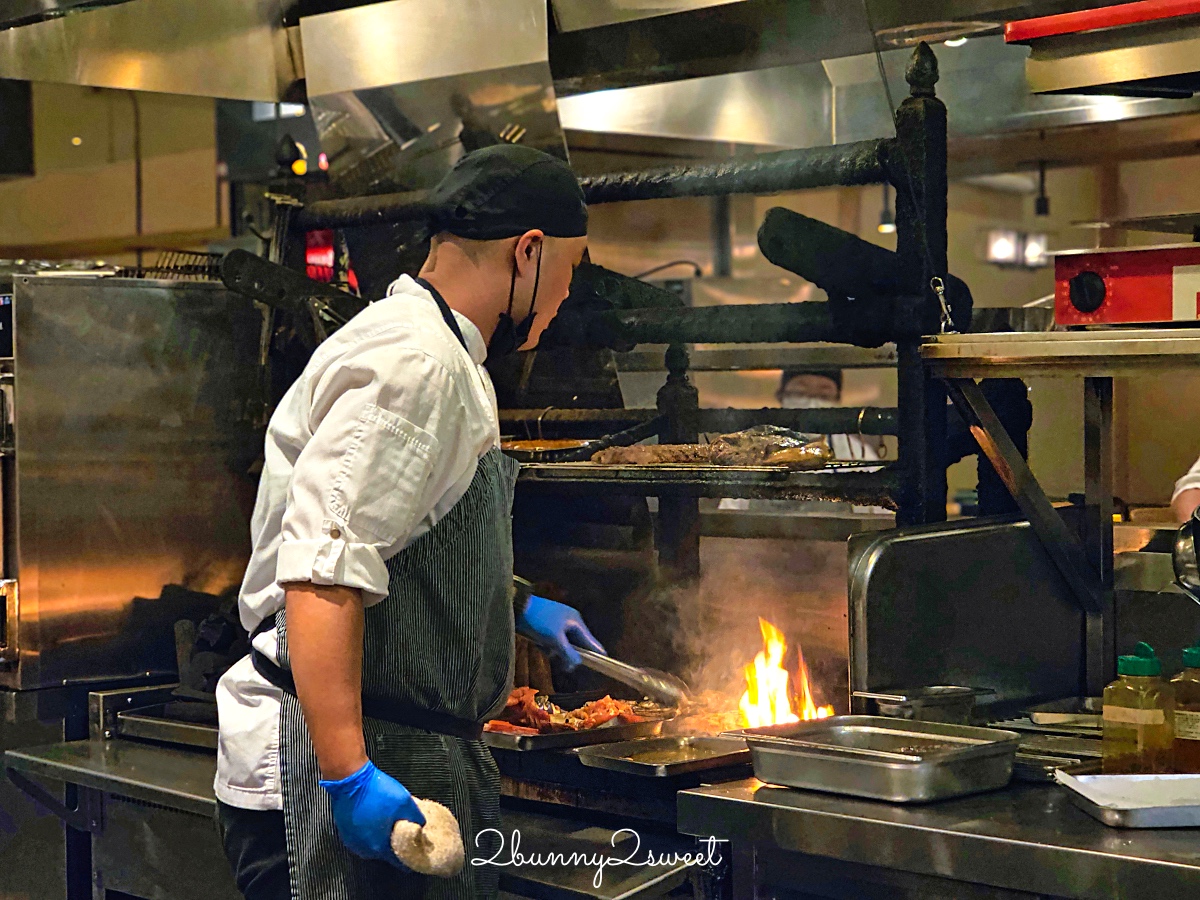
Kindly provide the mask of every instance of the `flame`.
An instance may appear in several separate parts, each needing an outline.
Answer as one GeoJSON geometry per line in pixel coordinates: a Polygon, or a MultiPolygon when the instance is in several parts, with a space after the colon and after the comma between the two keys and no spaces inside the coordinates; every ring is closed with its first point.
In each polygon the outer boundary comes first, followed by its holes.
{"type": "Polygon", "coordinates": [[[835,710],[830,706],[816,707],[810,683],[808,669],[802,653],[799,654],[795,696],[790,688],[790,677],[783,665],[787,644],[781,631],[771,623],[759,616],[764,648],[745,669],[746,687],[739,704],[743,725],[750,727],[789,723],[832,716],[835,710]]]}

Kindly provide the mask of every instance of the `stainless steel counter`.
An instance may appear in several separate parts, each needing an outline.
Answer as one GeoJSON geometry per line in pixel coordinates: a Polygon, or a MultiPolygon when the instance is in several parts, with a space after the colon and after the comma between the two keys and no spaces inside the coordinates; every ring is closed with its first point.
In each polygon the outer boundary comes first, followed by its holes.
{"type": "Polygon", "coordinates": [[[680,792],[678,803],[680,832],[732,841],[734,850],[749,845],[869,867],[898,871],[960,883],[1053,897],[1135,900],[1186,896],[1200,890],[1200,830],[1121,831],[1103,826],[1072,805],[1063,790],[1054,786],[1017,785],[1003,791],[922,806],[903,806],[766,786],[754,779],[680,792]]]}
{"type": "Polygon", "coordinates": [[[4,765],[29,776],[51,779],[151,803],[211,818],[215,815],[216,807],[213,785],[216,768],[216,756],[209,752],[118,740],[114,741],[79,741],[8,751],[4,756],[4,765]]]}
{"type": "MultiPolygon", "coordinates": [[[[216,804],[212,788],[217,759],[212,752],[121,739],[71,742],[9,751],[2,756],[5,766],[32,778],[77,785],[100,793],[103,810],[95,815],[92,839],[93,883],[124,896],[155,897],[164,900],[232,900],[239,896],[227,869],[213,823],[216,804]]],[[[613,900],[617,898],[662,896],[683,884],[689,876],[689,866],[674,855],[697,851],[690,840],[678,836],[670,825],[631,821],[638,833],[615,831],[623,822],[600,826],[580,811],[542,806],[550,815],[526,808],[503,810],[501,830],[506,843],[494,852],[501,869],[501,886],[508,896],[551,898],[555,900],[613,900]],[[659,860],[673,858],[670,864],[613,865],[605,868],[599,885],[593,860],[607,857],[659,860]],[[584,862],[515,865],[517,853],[549,859],[553,854],[578,854],[584,862]]],[[[483,845],[481,855],[491,854],[496,845],[483,845]]]]}

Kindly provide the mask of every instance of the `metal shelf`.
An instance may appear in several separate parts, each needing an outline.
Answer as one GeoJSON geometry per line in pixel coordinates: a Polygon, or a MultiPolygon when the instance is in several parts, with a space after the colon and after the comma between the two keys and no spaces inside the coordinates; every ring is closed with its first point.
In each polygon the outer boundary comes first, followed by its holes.
{"type": "Polygon", "coordinates": [[[979,377],[1018,374],[1043,375],[1099,377],[1182,368],[1200,364],[1200,329],[1116,328],[1110,330],[1037,333],[1012,333],[945,335],[929,338],[921,347],[921,355],[931,375],[952,378],[979,377]]]}
{"type": "Polygon", "coordinates": [[[589,463],[535,463],[522,466],[518,482],[523,485],[584,491],[602,490],[612,493],[642,496],[675,496],[813,500],[838,500],[864,505],[892,506],[901,483],[901,473],[895,465],[852,463],[835,464],[819,470],[791,470],[781,467],[744,467],[691,465],[605,466],[589,463]]]}
{"type": "MultiPolygon", "coordinates": [[[[689,371],[747,371],[813,367],[818,368],[895,368],[897,361],[897,352],[894,344],[889,343],[879,348],[869,349],[845,345],[826,344],[745,346],[725,349],[696,349],[689,347],[689,371]]],[[[665,372],[664,353],[667,345],[648,345],[629,352],[613,354],[618,372],[665,372]]]]}

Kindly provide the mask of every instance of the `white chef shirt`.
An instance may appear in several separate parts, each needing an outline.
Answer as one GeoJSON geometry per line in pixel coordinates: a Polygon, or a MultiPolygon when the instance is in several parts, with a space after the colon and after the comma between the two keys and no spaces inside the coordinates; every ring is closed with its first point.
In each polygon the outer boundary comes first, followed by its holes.
{"type": "Polygon", "coordinates": [[[1200,459],[1198,459],[1184,476],[1177,481],[1172,495],[1171,502],[1174,503],[1175,499],[1182,493],[1187,490],[1200,488],[1200,459]]]}
{"type": "MultiPolygon", "coordinates": [[[[240,621],[249,632],[284,606],[282,583],[303,582],[360,588],[367,607],[384,599],[389,589],[385,562],[430,529],[464,495],[473,478],[479,458],[499,443],[498,416],[494,390],[482,364],[487,352],[480,332],[464,315],[454,314],[468,346],[465,350],[447,326],[431,294],[406,275],[389,286],[388,296],[365,309],[318,347],[299,379],[287,392],[270,420],[265,441],[265,459],[251,526],[252,552],[239,597],[240,621]]],[[[247,656],[222,676],[216,691],[220,722],[216,795],[223,803],[247,809],[268,810],[282,808],[278,764],[281,692],[258,674],[247,656]]],[[[273,629],[255,639],[255,648],[276,660],[276,636],[273,629]]]]}

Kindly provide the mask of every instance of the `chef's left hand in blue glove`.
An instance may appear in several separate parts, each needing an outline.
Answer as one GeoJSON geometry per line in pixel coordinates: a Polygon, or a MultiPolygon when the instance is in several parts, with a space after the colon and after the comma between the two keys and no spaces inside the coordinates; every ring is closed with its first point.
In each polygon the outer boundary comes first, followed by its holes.
{"type": "Polygon", "coordinates": [[[408,872],[392,851],[390,842],[392,830],[397,821],[406,820],[425,826],[425,818],[406,788],[369,761],[354,773],[338,781],[320,780],[320,785],[330,794],[335,824],[339,834],[349,850],[360,857],[382,860],[408,872]]]}
{"type": "Polygon", "coordinates": [[[570,606],[531,594],[525,609],[516,622],[517,631],[558,657],[569,671],[577,667],[582,660],[571,642],[601,654],[607,653],[587,627],[578,611],[570,606]]]}

